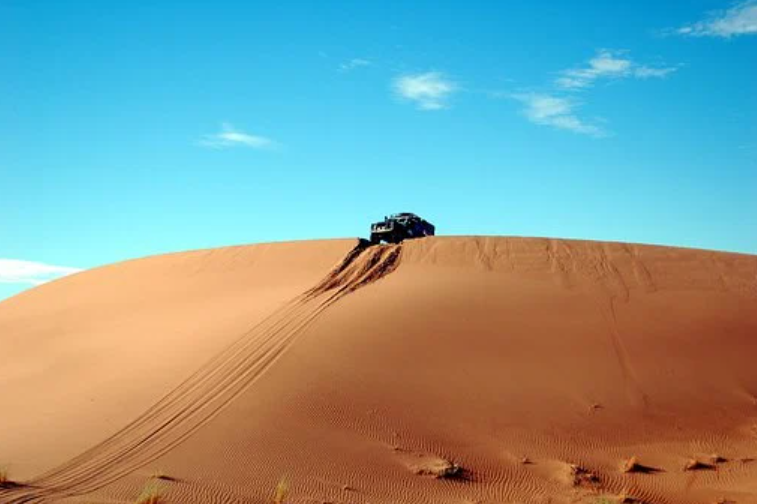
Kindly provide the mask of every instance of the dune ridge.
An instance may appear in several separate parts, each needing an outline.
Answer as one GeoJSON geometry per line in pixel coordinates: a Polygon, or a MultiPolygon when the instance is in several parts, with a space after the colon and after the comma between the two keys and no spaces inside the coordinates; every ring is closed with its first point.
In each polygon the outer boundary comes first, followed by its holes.
{"type": "MultiPolygon", "coordinates": [[[[163,393],[108,436],[80,435],[93,446],[0,492],[0,502],[71,501],[131,501],[155,470],[168,471],[164,489],[169,502],[265,502],[283,473],[294,482],[290,502],[491,502],[514,501],[593,502],[600,498],[630,502],[756,502],[757,414],[757,374],[752,363],[757,350],[757,260],[755,256],[617,243],[497,237],[441,237],[377,247],[345,241],[231,249],[193,253],[146,259],[65,280],[0,305],[0,336],[19,333],[45,339],[69,309],[52,309],[60,300],[98,285],[93,279],[132,269],[122,275],[145,281],[171,270],[177,279],[193,276],[199,289],[173,308],[173,286],[155,288],[155,310],[134,313],[136,293],[118,297],[119,304],[99,303],[118,316],[118,305],[130,313],[129,328],[165,315],[165,326],[184,323],[183,316],[204,322],[199,344],[216,356],[191,368],[165,363],[163,372],[182,378],[175,387],[162,380],[163,393]],[[427,477],[439,468],[455,467],[454,477],[427,477]],[[692,459],[708,465],[708,470],[684,470],[692,459]],[[234,275],[220,274],[220,265],[233,265],[234,275]],[[237,330],[252,319],[253,329],[237,330]],[[213,324],[230,317],[220,330],[213,324]]],[[[74,451],[47,445],[30,449],[47,461],[74,451]]],[[[36,378],[28,381],[24,394],[43,397],[36,378]]],[[[121,392],[134,411],[147,400],[121,392]]],[[[8,435],[0,435],[0,449],[17,447],[8,435]]],[[[24,357],[19,339],[9,339],[18,358],[24,357]]],[[[92,421],[92,412],[79,412],[80,422],[92,421]]],[[[11,374],[20,388],[27,376],[11,374]]],[[[112,330],[114,345],[126,336],[112,330]]]]}

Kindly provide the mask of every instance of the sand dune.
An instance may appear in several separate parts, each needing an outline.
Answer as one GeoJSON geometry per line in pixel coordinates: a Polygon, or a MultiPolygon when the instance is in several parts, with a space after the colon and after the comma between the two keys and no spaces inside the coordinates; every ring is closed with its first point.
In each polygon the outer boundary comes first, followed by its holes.
{"type": "Polygon", "coordinates": [[[286,502],[380,503],[547,502],[757,502],[757,256],[672,248],[564,240],[487,237],[439,237],[373,248],[348,240],[245,246],[152,257],[92,270],[47,284],[0,303],[0,385],[3,391],[0,421],[0,463],[10,481],[0,486],[0,502],[135,502],[146,485],[160,492],[166,502],[269,502],[282,476],[290,483],[286,502]]]}

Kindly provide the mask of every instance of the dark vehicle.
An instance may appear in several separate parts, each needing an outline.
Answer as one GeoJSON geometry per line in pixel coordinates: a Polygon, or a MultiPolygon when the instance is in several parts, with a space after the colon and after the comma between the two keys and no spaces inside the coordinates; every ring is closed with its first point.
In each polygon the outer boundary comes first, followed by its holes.
{"type": "Polygon", "coordinates": [[[427,221],[412,213],[399,213],[384,218],[384,220],[371,225],[371,233],[370,240],[372,244],[377,244],[383,241],[389,243],[399,243],[406,239],[417,238],[427,236],[433,236],[435,233],[435,227],[427,221]]]}

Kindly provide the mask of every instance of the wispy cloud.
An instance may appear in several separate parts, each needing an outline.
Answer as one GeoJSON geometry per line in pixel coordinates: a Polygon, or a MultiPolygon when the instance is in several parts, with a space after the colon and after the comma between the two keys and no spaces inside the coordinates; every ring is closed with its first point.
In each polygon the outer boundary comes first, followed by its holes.
{"type": "Polygon", "coordinates": [[[223,123],[220,132],[212,134],[204,135],[198,143],[202,146],[217,149],[229,148],[239,146],[260,149],[272,148],[276,146],[276,142],[266,137],[245,133],[236,129],[230,123],[223,123]]]}
{"type": "Polygon", "coordinates": [[[81,271],[77,268],[58,266],[35,262],[21,260],[7,259],[0,259],[0,283],[38,285],[55,279],[61,277],[81,271]]]}
{"type": "Polygon", "coordinates": [[[729,9],[712,13],[708,19],[676,29],[676,34],[701,37],[705,36],[726,38],[741,35],[757,34],[757,0],[749,0],[736,4],[729,9]]]}
{"type": "Polygon", "coordinates": [[[359,58],[354,58],[346,62],[341,63],[339,67],[339,72],[348,72],[359,68],[364,67],[372,66],[373,64],[370,60],[359,58]]]}
{"type": "Polygon", "coordinates": [[[662,78],[677,70],[677,67],[652,67],[635,63],[622,52],[603,49],[598,51],[596,55],[590,59],[585,67],[566,70],[561,72],[555,83],[560,89],[578,90],[590,87],[599,79],[614,79],[635,77],[644,79],[651,78],[662,78]]]}
{"type": "Polygon", "coordinates": [[[532,123],[594,137],[605,137],[609,135],[599,123],[605,122],[597,119],[591,121],[581,118],[577,112],[581,104],[575,97],[577,92],[585,92],[594,86],[597,81],[602,80],[630,78],[640,79],[663,78],[676,71],[679,67],[661,66],[651,66],[635,62],[623,51],[601,49],[583,66],[559,72],[559,76],[545,92],[523,92],[507,95],[523,104],[521,112],[532,123]]]}
{"type": "Polygon", "coordinates": [[[521,93],[510,96],[524,104],[522,112],[527,119],[536,124],[549,126],[559,129],[566,130],[595,137],[602,137],[607,135],[600,127],[581,120],[575,113],[577,105],[575,101],[568,98],[539,93],[521,93]]]}
{"type": "Polygon", "coordinates": [[[639,79],[654,78],[662,78],[666,77],[670,74],[678,70],[679,67],[651,67],[643,65],[639,66],[636,66],[634,70],[634,76],[639,79]]]}
{"type": "Polygon", "coordinates": [[[458,88],[457,84],[447,78],[442,74],[438,72],[427,72],[427,73],[404,75],[395,79],[392,84],[395,93],[402,98],[408,100],[415,102],[420,109],[425,110],[436,110],[446,108],[448,99],[458,88]]]}

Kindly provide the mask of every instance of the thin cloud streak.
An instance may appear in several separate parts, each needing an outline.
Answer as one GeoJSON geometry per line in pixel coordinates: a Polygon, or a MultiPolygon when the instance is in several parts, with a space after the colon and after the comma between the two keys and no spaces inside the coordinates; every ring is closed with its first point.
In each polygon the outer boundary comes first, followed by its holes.
{"type": "Polygon", "coordinates": [[[11,259],[0,259],[0,283],[14,284],[39,285],[61,277],[83,271],[78,268],[66,267],[36,262],[11,259]]]}
{"type": "Polygon", "coordinates": [[[667,67],[659,68],[644,66],[643,65],[635,68],[634,71],[634,76],[639,79],[656,78],[665,78],[670,74],[678,70],[678,67],[667,67]]]}
{"type": "Polygon", "coordinates": [[[236,129],[230,123],[223,123],[221,131],[214,134],[204,135],[198,143],[201,146],[216,149],[224,149],[234,147],[246,147],[256,149],[266,149],[275,147],[277,144],[272,140],[262,136],[254,135],[242,132],[236,129]]]}
{"type": "Polygon", "coordinates": [[[370,60],[359,58],[354,58],[344,63],[341,63],[339,67],[339,72],[349,72],[356,69],[363,67],[368,67],[374,65],[370,60]]]}
{"type": "Polygon", "coordinates": [[[524,105],[522,113],[529,121],[535,124],[549,126],[554,128],[595,137],[603,137],[608,135],[602,129],[595,125],[587,123],[575,116],[576,103],[570,99],[542,93],[519,93],[510,96],[524,105]]]}
{"type": "Polygon", "coordinates": [[[655,78],[662,78],[676,71],[678,67],[652,67],[638,64],[623,55],[622,51],[614,51],[603,49],[596,52],[596,56],[590,59],[586,67],[562,71],[560,77],[556,79],[555,83],[558,88],[569,90],[582,90],[593,86],[596,81],[603,79],[638,78],[642,79],[655,78]]]}

